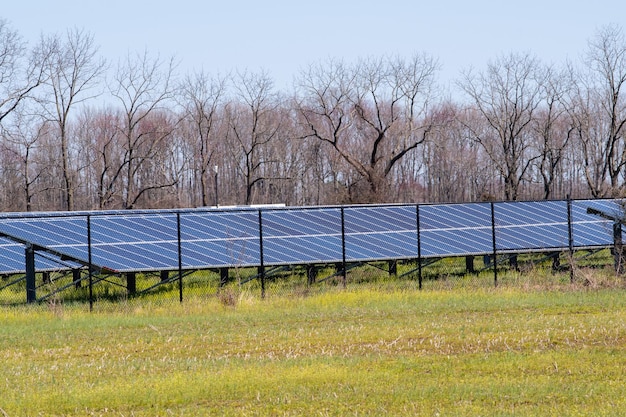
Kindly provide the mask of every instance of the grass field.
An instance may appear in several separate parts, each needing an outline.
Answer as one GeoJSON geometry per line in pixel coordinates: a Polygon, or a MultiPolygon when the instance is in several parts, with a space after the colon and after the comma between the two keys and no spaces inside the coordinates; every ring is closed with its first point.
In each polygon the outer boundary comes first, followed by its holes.
{"type": "Polygon", "coordinates": [[[443,291],[342,289],[301,297],[271,297],[264,300],[241,293],[232,307],[217,299],[188,300],[182,305],[131,304],[109,309],[101,302],[94,313],[87,313],[84,305],[43,308],[15,307],[0,309],[0,416],[149,416],[262,415],[361,416],[365,415],[484,416],[617,416],[626,414],[626,290],[577,288],[553,291],[513,288],[443,291]]]}

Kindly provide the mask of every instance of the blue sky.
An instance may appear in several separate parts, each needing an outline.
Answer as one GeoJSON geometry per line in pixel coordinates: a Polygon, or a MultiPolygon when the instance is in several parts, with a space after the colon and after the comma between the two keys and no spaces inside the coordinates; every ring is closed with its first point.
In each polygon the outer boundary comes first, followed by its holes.
{"type": "Polygon", "coordinates": [[[307,1],[291,0],[175,0],[106,0],[25,0],[6,2],[0,10],[0,15],[29,42],[35,42],[40,35],[61,32],[74,27],[85,29],[93,34],[103,56],[114,62],[130,52],[147,50],[163,57],[175,56],[180,62],[181,72],[203,69],[210,73],[224,73],[231,70],[267,71],[279,88],[289,88],[294,75],[311,63],[333,57],[352,61],[361,57],[389,55],[410,56],[417,52],[426,52],[438,58],[443,68],[438,79],[445,83],[455,79],[462,70],[472,66],[479,69],[500,54],[512,52],[530,52],[545,62],[562,63],[568,58],[577,59],[585,50],[589,39],[605,24],[626,24],[626,3],[622,0],[569,1],[563,0],[527,0],[523,2],[440,0],[423,1],[417,0],[311,0],[307,1]]]}

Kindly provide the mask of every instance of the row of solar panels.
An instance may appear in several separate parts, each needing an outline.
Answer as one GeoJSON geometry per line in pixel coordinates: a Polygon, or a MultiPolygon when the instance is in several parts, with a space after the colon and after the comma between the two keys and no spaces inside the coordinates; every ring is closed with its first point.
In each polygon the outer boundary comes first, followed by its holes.
{"type": "Polygon", "coordinates": [[[341,207],[198,209],[194,210],[89,212],[71,213],[16,213],[0,214],[0,274],[24,272],[25,266],[24,245],[32,244],[37,249],[36,270],[71,268],[89,264],[114,272],[173,270],[180,268],[189,269],[370,261],[459,256],[490,254],[496,251],[502,253],[567,250],[571,245],[575,248],[607,247],[613,244],[612,221],[587,213],[589,207],[618,216],[622,215],[623,207],[618,200],[576,200],[569,201],[546,201],[450,204],[351,206],[341,207]]]}

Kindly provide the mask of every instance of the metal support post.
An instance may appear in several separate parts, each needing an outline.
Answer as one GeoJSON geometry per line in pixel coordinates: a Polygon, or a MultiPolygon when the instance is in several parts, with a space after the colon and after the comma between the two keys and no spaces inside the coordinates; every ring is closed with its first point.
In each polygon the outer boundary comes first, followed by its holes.
{"type": "Polygon", "coordinates": [[[216,165],[213,167],[214,171],[214,177],[215,199],[214,204],[215,202],[215,207],[218,207],[219,203],[218,192],[218,173],[219,169],[218,165],[216,165]]]}
{"type": "Polygon", "coordinates": [[[347,274],[346,257],[345,224],[345,216],[344,209],[345,208],[341,207],[341,226],[342,248],[342,279],[343,287],[346,288],[347,286],[347,274]]]}
{"type": "Polygon", "coordinates": [[[574,266],[575,268],[574,259],[574,240],[573,236],[572,215],[572,203],[569,193],[567,196],[567,207],[568,229],[568,240],[569,258],[570,282],[573,283],[574,281],[574,266]]]}
{"type": "Polygon", "coordinates": [[[397,277],[397,260],[392,260],[388,262],[389,275],[392,276],[397,277]]]}
{"type": "Polygon", "coordinates": [[[219,285],[220,287],[225,285],[228,283],[229,277],[229,268],[224,267],[219,269],[220,277],[220,281],[219,285]]]}
{"type": "Polygon", "coordinates": [[[262,212],[259,208],[258,213],[259,237],[259,258],[260,264],[258,268],[258,272],[260,277],[261,283],[261,297],[265,299],[265,267],[264,263],[263,240],[263,229],[262,212]]]}
{"type": "Polygon", "coordinates": [[[136,293],[136,273],[134,272],[129,272],[126,274],[127,286],[127,292],[130,296],[131,295],[136,293]]]}
{"type": "Polygon", "coordinates": [[[471,274],[475,273],[474,261],[474,257],[473,255],[469,255],[465,257],[466,268],[466,272],[471,274]]]}
{"type": "Polygon", "coordinates": [[[310,264],[306,266],[307,284],[310,285],[314,284],[317,278],[318,272],[318,270],[316,266],[310,264]]]}
{"type": "MultiPolygon", "coordinates": [[[[183,277],[182,254],[182,243],[181,220],[181,216],[178,212],[176,217],[177,223],[177,241],[178,263],[178,279],[179,297],[179,301],[182,305],[183,299],[183,277]]],[[[160,277],[163,278],[163,276],[160,277]]]]}
{"type": "Polygon", "coordinates": [[[35,271],[35,251],[32,245],[27,245],[25,249],[25,261],[26,263],[25,267],[26,271],[26,293],[27,303],[32,303],[36,301],[36,294],[35,271]]]}
{"type": "Polygon", "coordinates": [[[497,253],[496,236],[495,213],[495,206],[493,202],[491,202],[491,212],[492,234],[493,263],[494,277],[494,285],[496,288],[498,284],[497,267],[497,253]]]}
{"type": "Polygon", "coordinates": [[[622,226],[620,222],[614,222],[613,227],[614,249],[614,256],[615,270],[617,274],[624,274],[624,266],[625,258],[622,235],[622,226]]]}

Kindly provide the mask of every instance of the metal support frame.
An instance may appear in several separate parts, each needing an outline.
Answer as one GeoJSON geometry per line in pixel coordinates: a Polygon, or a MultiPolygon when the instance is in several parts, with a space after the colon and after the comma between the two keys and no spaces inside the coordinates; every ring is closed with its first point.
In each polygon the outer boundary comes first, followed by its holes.
{"type": "Polygon", "coordinates": [[[81,288],[82,277],[81,276],[81,270],[77,268],[73,268],[75,269],[72,269],[72,278],[75,288],[77,289],[81,288]]]}
{"type": "Polygon", "coordinates": [[[491,209],[491,220],[492,232],[493,262],[494,281],[494,285],[496,288],[498,284],[497,265],[497,252],[496,237],[495,214],[495,205],[492,201],[490,205],[491,209]]]}
{"type": "Polygon", "coordinates": [[[419,205],[416,205],[416,225],[417,253],[418,259],[417,257],[418,267],[418,281],[419,289],[422,290],[422,258],[421,247],[420,214],[419,205]]]}
{"type": "Polygon", "coordinates": [[[620,274],[624,273],[626,258],[624,251],[624,248],[622,236],[622,223],[617,221],[613,223],[613,231],[614,247],[613,251],[614,259],[614,266],[616,273],[620,274]]]}
{"type": "Polygon", "coordinates": [[[517,271],[521,270],[520,269],[519,267],[518,256],[517,254],[512,254],[508,257],[509,265],[510,269],[517,271]]]}
{"type": "Polygon", "coordinates": [[[389,275],[392,276],[396,277],[397,275],[397,260],[392,260],[388,261],[388,267],[389,275]]]}
{"type": "Polygon", "coordinates": [[[258,212],[259,238],[259,248],[260,264],[258,268],[258,275],[260,276],[261,284],[261,297],[265,299],[265,277],[266,279],[265,272],[264,256],[263,247],[263,227],[262,214],[262,210],[259,209],[258,212]]]}
{"type": "Polygon", "coordinates": [[[570,272],[570,283],[574,283],[574,266],[575,268],[574,259],[574,239],[573,235],[572,212],[572,201],[570,196],[568,193],[567,198],[567,208],[568,230],[568,248],[569,252],[570,272]]]}
{"type": "Polygon", "coordinates": [[[344,288],[348,287],[347,286],[347,277],[346,256],[346,244],[345,239],[346,235],[345,226],[345,213],[343,205],[341,208],[341,227],[342,249],[342,283],[344,288]]]}
{"type": "Polygon", "coordinates": [[[591,207],[587,208],[587,213],[597,215],[608,220],[613,221],[613,236],[614,246],[612,250],[612,253],[614,257],[614,266],[616,273],[620,274],[624,273],[626,261],[626,253],[624,252],[624,248],[622,234],[622,224],[626,223],[625,219],[605,213],[600,210],[591,207]]]}
{"type": "Polygon", "coordinates": [[[219,273],[220,277],[219,285],[220,287],[224,286],[228,283],[229,279],[229,268],[224,267],[219,269],[219,273]]]}
{"type": "Polygon", "coordinates": [[[182,250],[182,243],[181,220],[181,214],[178,212],[176,216],[177,226],[177,244],[178,260],[177,258],[178,264],[178,281],[179,297],[179,301],[182,305],[183,299],[183,273],[182,250]]]}
{"type": "Polygon", "coordinates": [[[26,289],[26,293],[27,303],[34,303],[36,300],[36,293],[35,270],[35,250],[33,245],[28,244],[25,249],[26,289]]]}
{"type": "Polygon", "coordinates": [[[476,272],[474,265],[474,257],[473,255],[469,255],[465,257],[466,271],[467,273],[471,273],[472,274],[476,272]]]}
{"type": "Polygon", "coordinates": [[[548,255],[552,262],[551,268],[553,272],[557,272],[559,271],[561,267],[560,258],[560,252],[554,252],[548,255]]]}
{"type": "MultiPolygon", "coordinates": [[[[40,246],[23,238],[6,235],[9,239],[25,245],[25,267],[26,301],[32,303],[46,299],[47,295],[37,297],[37,293],[46,289],[45,283],[51,279],[56,282],[56,275],[51,276],[48,270],[36,271],[35,258],[47,254],[59,257],[60,261],[73,261],[65,266],[71,269],[73,276],[71,284],[79,287],[82,281],[89,281],[89,302],[92,309],[94,299],[93,284],[102,281],[96,275],[107,269],[91,263],[98,260],[92,259],[91,220],[92,215],[86,214],[88,259],[75,258],[59,252],[52,247],[40,246]],[[87,277],[81,279],[81,267],[76,267],[73,262],[87,267],[87,277]]],[[[613,242],[612,249],[615,271],[620,274],[626,273],[626,248],[623,241],[623,229],[626,224],[626,218],[619,213],[605,212],[589,207],[587,213],[597,215],[612,222],[613,242]]],[[[497,243],[498,233],[502,226],[496,225],[495,203],[491,202],[492,251],[487,247],[483,249],[491,253],[484,254],[486,259],[485,267],[493,268],[494,285],[498,287],[498,266],[502,267],[507,260],[506,248],[498,252],[497,243]]],[[[572,202],[568,195],[567,208],[568,246],[552,249],[562,252],[548,252],[548,256],[552,261],[553,270],[561,270],[561,253],[565,256],[569,249],[570,271],[572,282],[574,277],[574,245],[572,219],[572,202]]],[[[346,252],[346,239],[351,236],[352,231],[346,229],[345,208],[340,206],[341,222],[341,258],[335,253],[336,278],[341,276],[343,287],[347,286],[347,273],[355,264],[348,259],[346,252]]],[[[272,273],[272,266],[268,266],[266,271],[264,252],[263,219],[264,212],[260,208],[258,212],[259,256],[258,274],[256,279],[260,279],[262,297],[265,297],[266,278],[272,273]]],[[[182,246],[180,220],[181,214],[177,212],[178,232],[178,277],[172,277],[176,271],[174,264],[170,271],[161,271],[161,283],[172,282],[178,278],[180,287],[180,297],[182,303],[182,279],[184,275],[182,259],[182,246]]],[[[415,203],[417,254],[417,270],[419,274],[420,290],[422,286],[422,267],[429,264],[430,258],[422,259],[421,248],[420,205],[415,203]]],[[[318,280],[318,266],[308,264],[306,271],[306,279],[309,284],[323,281],[318,280]]],[[[482,255],[478,253],[464,256],[467,272],[474,273],[482,268],[475,268],[475,258],[482,255]]],[[[126,275],[127,292],[133,295],[136,291],[136,282],[135,271],[126,275]]],[[[219,268],[220,286],[228,282],[228,268],[219,268]]],[[[387,261],[389,275],[397,275],[397,261],[387,261]]],[[[517,270],[516,254],[508,255],[509,265],[517,270]]],[[[603,240],[603,245],[610,245],[608,241],[603,240]]],[[[504,247],[503,241],[499,244],[504,247]]]]}
{"type": "Polygon", "coordinates": [[[310,285],[314,284],[316,282],[318,274],[318,270],[317,266],[312,264],[307,264],[306,267],[307,284],[310,285]]]}
{"type": "Polygon", "coordinates": [[[134,295],[136,292],[136,273],[134,272],[128,272],[127,274],[126,272],[127,289],[127,293],[130,295],[134,295]]]}

